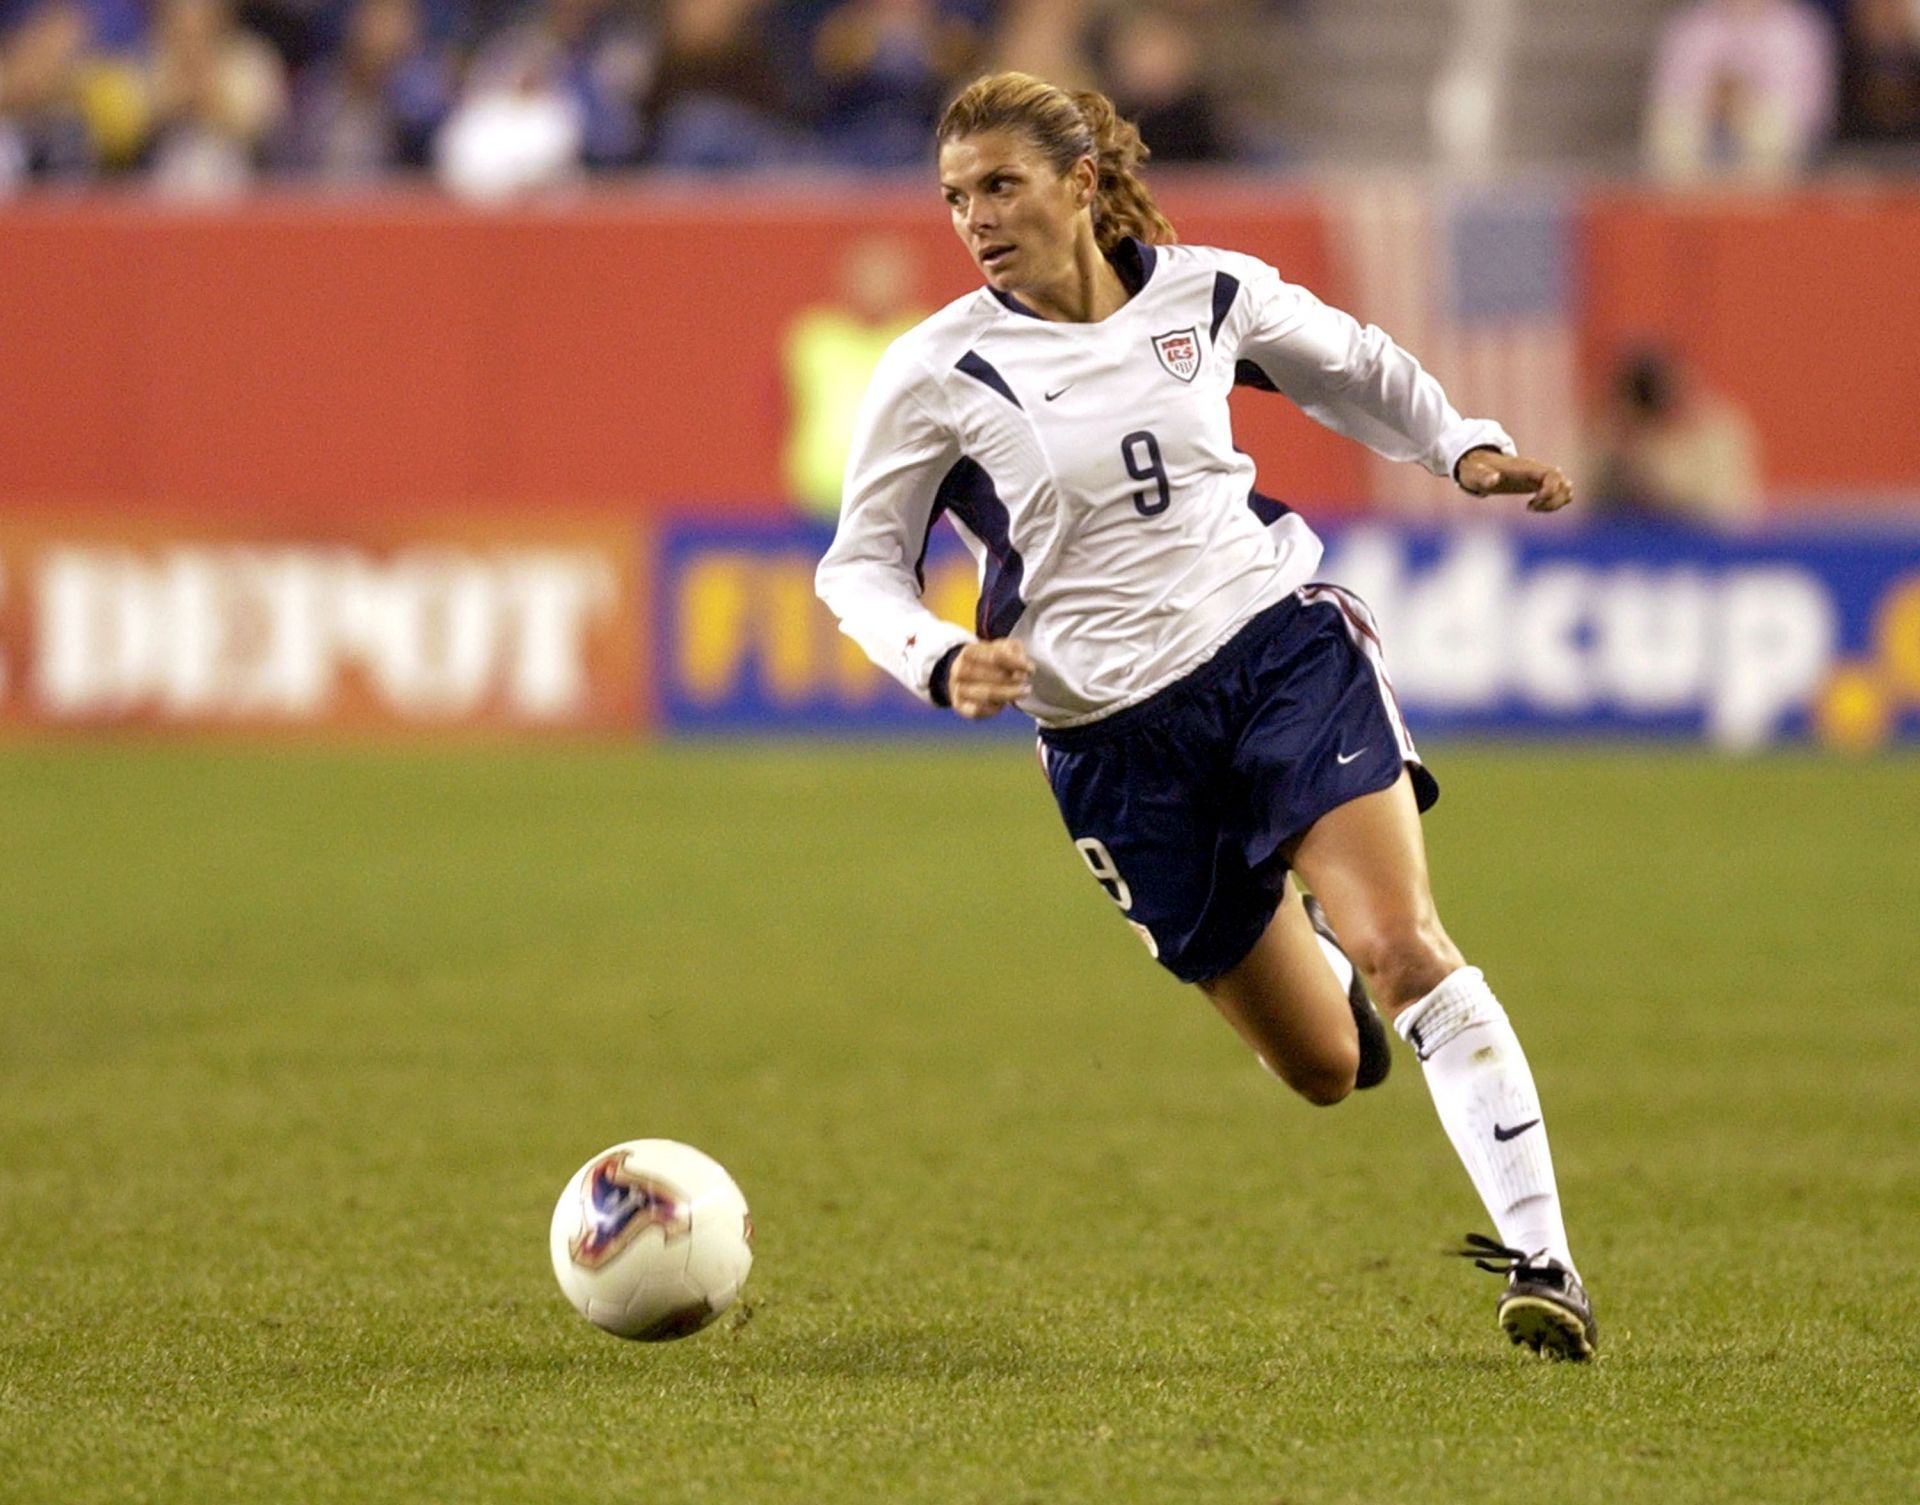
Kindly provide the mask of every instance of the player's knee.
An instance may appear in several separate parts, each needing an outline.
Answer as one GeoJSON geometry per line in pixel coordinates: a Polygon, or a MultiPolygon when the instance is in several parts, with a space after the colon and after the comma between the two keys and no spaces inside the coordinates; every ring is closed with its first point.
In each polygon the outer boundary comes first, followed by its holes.
{"type": "Polygon", "coordinates": [[[1349,1046],[1343,1045],[1331,1047],[1309,1059],[1295,1057],[1277,1065],[1272,1057],[1262,1054],[1262,1063],[1291,1089],[1314,1106],[1331,1106],[1343,1100],[1354,1090],[1359,1063],[1357,1039],[1349,1046]]]}
{"type": "Polygon", "coordinates": [[[1344,1100],[1355,1089],[1356,1071],[1341,1073],[1323,1071],[1294,1084],[1295,1090],[1309,1103],[1315,1106],[1333,1106],[1344,1100]]]}
{"type": "Polygon", "coordinates": [[[1430,992],[1463,962],[1459,952],[1447,935],[1436,914],[1430,913],[1400,922],[1373,927],[1357,937],[1341,936],[1342,944],[1361,971],[1377,1003],[1390,1011],[1398,1011],[1430,992]]]}

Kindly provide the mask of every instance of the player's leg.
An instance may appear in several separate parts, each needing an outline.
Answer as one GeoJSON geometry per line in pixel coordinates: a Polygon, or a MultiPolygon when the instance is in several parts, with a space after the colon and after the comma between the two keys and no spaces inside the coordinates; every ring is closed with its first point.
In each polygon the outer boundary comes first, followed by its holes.
{"type": "Polygon", "coordinates": [[[1311,1102],[1326,1106],[1344,1099],[1355,1085],[1361,1054],[1346,982],[1336,976],[1309,919],[1297,890],[1289,883],[1278,910],[1246,956],[1226,973],[1197,984],[1270,1071],[1311,1102]]]}
{"type": "MultiPolygon", "coordinates": [[[[1390,1057],[1385,1028],[1343,952],[1320,938],[1283,870],[1263,867],[1275,844],[1264,825],[1251,834],[1261,844],[1260,861],[1250,859],[1239,786],[1228,770],[1235,706],[1212,679],[1179,688],[1095,728],[1041,734],[1039,759],[1079,856],[1158,961],[1181,980],[1199,985],[1270,1070],[1312,1102],[1331,1103],[1383,1077],[1390,1057]]],[[[1239,649],[1215,659],[1215,669],[1234,663],[1239,649]]]]}
{"type": "Polygon", "coordinates": [[[1380,1005],[1419,1056],[1441,1118],[1507,1245],[1552,1255],[1571,1265],[1539,1102],[1530,1070],[1503,1010],[1477,969],[1468,966],[1442,926],[1432,898],[1418,816],[1410,783],[1405,776],[1390,788],[1346,802],[1323,816],[1292,846],[1290,861],[1324,903],[1346,949],[1366,977],[1380,1005]]]}
{"type": "Polygon", "coordinates": [[[1286,855],[1325,906],[1347,949],[1404,1039],[1414,1046],[1442,1123],[1498,1229],[1502,1245],[1520,1256],[1521,1268],[1502,1300],[1502,1323],[1512,1335],[1575,1358],[1592,1353],[1592,1320],[1569,1250],[1541,1106],[1527,1060],[1503,1008],[1477,968],[1468,966],[1442,926],[1433,901],[1412,784],[1404,774],[1392,787],[1340,804],[1314,822],[1286,855]],[[1548,1270],[1560,1266],[1564,1282],[1548,1270]]]}
{"type": "Polygon", "coordinates": [[[1411,780],[1404,772],[1396,783],[1385,789],[1350,800],[1323,814],[1285,850],[1289,862],[1324,904],[1345,949],[1365,977],[1379,1005],[1391,1019],[1423,997],[1464,962],[1442,926],[1431,893],[1423,840],[1411,780]]]}

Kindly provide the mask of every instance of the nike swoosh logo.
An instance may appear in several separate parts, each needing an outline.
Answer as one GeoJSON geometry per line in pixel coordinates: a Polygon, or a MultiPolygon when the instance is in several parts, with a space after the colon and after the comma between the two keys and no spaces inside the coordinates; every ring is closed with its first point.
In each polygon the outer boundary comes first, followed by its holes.
{"type": "Polygon", "coordinates": [[[1363,748],[1349,755],[1336,755],[1336,763],[1340,766],[1345,766],[1364,754],[1368,749],[1363,748]]]}
{"type": "Polygon", "coordinates": [[[1503,1128],[1496,1123],[1493,1130],[1494,1136],[1497,1141],[1505,1142],[1513,1139],[1527,1130],[1539,1124],[1541,1120],[1537,1118],[1510,1129],[1503,1128]]]}
{"type": "Polygon", "coordinates": [[[1054,391],[1044,393],[1044,401],[1051,402],[1068,390],[1074,383],[1070,383],[1054,391]]]}

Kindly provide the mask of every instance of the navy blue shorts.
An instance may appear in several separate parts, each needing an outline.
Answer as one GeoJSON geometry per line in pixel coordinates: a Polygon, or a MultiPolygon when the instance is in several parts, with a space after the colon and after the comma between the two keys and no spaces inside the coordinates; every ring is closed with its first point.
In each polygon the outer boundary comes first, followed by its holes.
{"type": "Polygon", "coordinates": [[[1357,797],[1390,787],[1407,768],[1423,812],[1438,798],[1438,785],[1417,758],[1381,661],[1378,631],[1365,604],[1337,586],[1309,585],[1254,617],[1206,663],[1149,699],[1085,726],[1040,731],[1040,758],[1075,846],[1158,960],[1184,982],[1200,981],[1227,972],[1247,954],[1273,917],[1284,889],[1286,866],[1281,849],[1327,812],[1357,797]]]}

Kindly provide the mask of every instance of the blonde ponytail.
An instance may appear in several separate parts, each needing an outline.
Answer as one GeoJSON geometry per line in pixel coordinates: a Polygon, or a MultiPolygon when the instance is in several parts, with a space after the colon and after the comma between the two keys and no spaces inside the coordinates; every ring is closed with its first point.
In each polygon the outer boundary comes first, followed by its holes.
{"type": "Polygon", "coordinates": [[[1123,239],[1131,236],[1151,244],[1172,244],[1179,239],[1172,225],[1160,211],[1136,169],[1152,155],[1133,124],[1120,117],[1111,101],[1100,91],[1084,90],[1070,96],[1093,137],[1098,179],[1094,218],[1097,239],[1102,252],[1108,252],[1123,239]]]}

